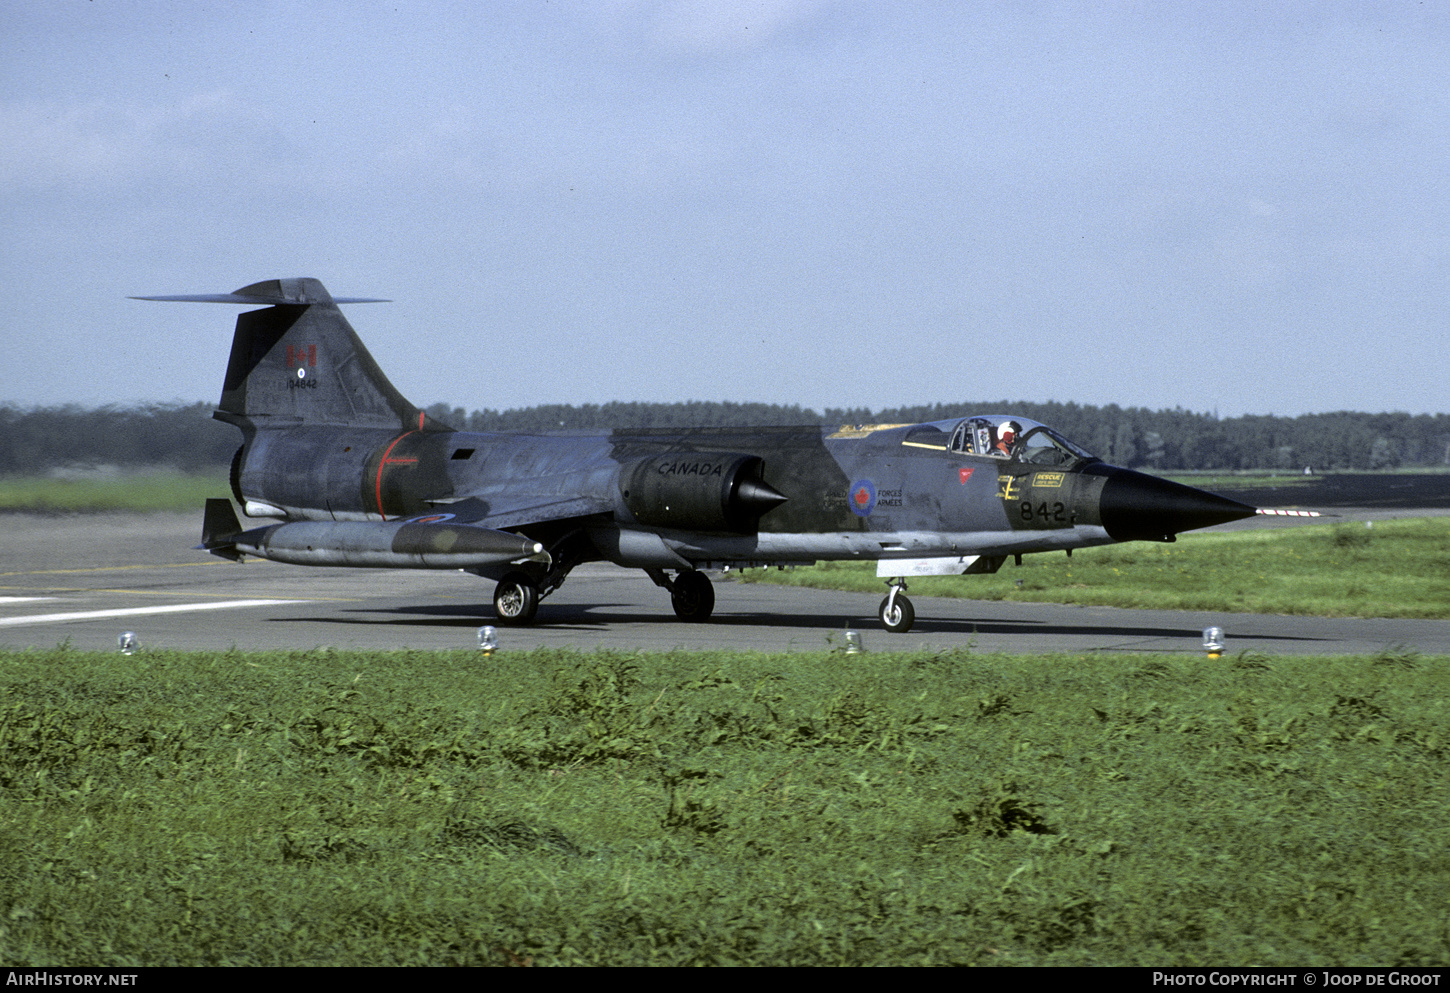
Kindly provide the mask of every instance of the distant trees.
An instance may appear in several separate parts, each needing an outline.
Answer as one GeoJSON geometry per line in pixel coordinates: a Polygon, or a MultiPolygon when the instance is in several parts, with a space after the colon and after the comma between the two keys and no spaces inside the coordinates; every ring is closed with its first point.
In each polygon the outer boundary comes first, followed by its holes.
{"type": "Polygon", "coordinates": [[[42,474],[58,467],[79,465],[131,467],[167,465],[189,472],[228,464],[240,438],[235,429],[211,419],[212,404],[198,403],[188,405],[158,404],[135,408],[65,406],[20,410],[13,406],[0,406],[0,474],[42,474]]]}
{"type": "MultiPolygon", "coordinates": [[[[903,423],[950,419],[975,413],[1012,413],[1045,423],[1109,462],[1151,470],[1346,469],[1376,470],[1450,465],[1450,415],[1368,414],[1345,411],[1288,418],[1262,414],[1228,419],[1188,411],[1001,401],[913,406],[874,411],[864,408],[830,408],[820,413],[797,405],[694,401],[678,403],[619,402],[471,411],[439,403],[427,408],[430,415],[454,428],[476,431],[534,431],[656,427],[903,423]]],[[[241,438],[235,429],[212,419],[210,403],[88,408],[69,406],[25,409],[0,404],[0,474],[38,474],[73,465],[170,466],[189,471],[226,467],[241,438]]]]}
{"type": "Polygon", "coordinates": [[[1211,413],[1058,403],[994,402],[923,405],[872,411],[866,408],[828,408],[821,413],[795,405],[693,401],[673,404],[616,402],[599,405],[550,405],[518,409],[465,411],[442,404],[429,408],[429,414],[457,428],[476,431],[532,431],[685,426],[784,425],[867,423],[911,423],[950,419],[976,413],[1014,413],[1048,424],[1090,451],[1115,464],[1157,470],[1342,469],[1362,470],[1450,465],[1450,415],[1369,414],[1346,412],[1304,415],[1296,418],[1256,415],[1221,420],[1211,413]]]}

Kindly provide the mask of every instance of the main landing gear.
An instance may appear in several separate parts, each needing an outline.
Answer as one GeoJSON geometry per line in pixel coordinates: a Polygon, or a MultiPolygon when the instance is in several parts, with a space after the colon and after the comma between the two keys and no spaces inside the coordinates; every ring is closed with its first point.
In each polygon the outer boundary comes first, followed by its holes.
{"type": "Polygon", "coordinates": [[[678,571],[672,581],[663,570],[651,569],[646,571],[653,581],[670,592],[672,606],[677,616],[682,620],[695,622],[707,620],[711,616],[715,603],[715,595],[711,581],[703,572],[691,569],[678,571]]]}
{"type": "MultiPolygon", "coordinates": [[[[706,621],[711,615],[715,604],[715,594],[711,581],[703,572],[691,569],[678,572],[672,580],[663,570],[650,569],[647,573],[655,583],[669,591],[674,612],[682,620],[694,622],[706,621]]],[[[529,575],[523,572],[514,572],[506,575],[497,585],[494,596],[494,606],[498,622],[506,626],[524,626],[531,623],[537,611],[541,595],[540,588],[529,575]]]]}
{"type": "Polygon", "coordinates": [[[889,580],[890,592],[881,602],[878,613],[883,627],[890,633],[905,633],[909,631],[915,620],[914,608],[911,601],[903,594],[907,587],[904,578],[899,577],[889,580]]]}
{"type": "Polygon", "coordinates": [[[499,624],[507,626],[526,626],[533,622],[540,603],[560,587],[574,567],[591,558],[592,549],[582,531],[575,530],[555,539],[550,543],[547,569],[525,568],[507,572],[496,585],[494,596],[494,607],[499,624]]]}
{"type": "Polygon", "coordinates": [[[524,626],[531,622],[538,608],[540,597],[539,588],[528,575],[522,572],[514,572],[506,575],[497,585],[494,596],[494,606],[499,623],[506,626],[524,626]]]}

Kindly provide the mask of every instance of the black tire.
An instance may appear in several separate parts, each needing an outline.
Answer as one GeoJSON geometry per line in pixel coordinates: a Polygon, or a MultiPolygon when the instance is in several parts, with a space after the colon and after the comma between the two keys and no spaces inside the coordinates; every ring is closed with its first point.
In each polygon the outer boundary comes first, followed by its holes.
{"type": "Polygon", "coordinates": [[[910,630],[915,620],[914,606],[905,595],[897,593],[893,602],[891,596],[884,597],[879,608],[879,617],[885,630],[892,633],[904,634],[910,630]]]}
{"type": "Polygon", "coordinates": [[[672,607],[679,618],[686,621],[705,621],[712,615],[715,602],[715,596],[712,583],[705,574],[697,570],[688,570],[680,573],[674,580],[674,587],[671,594],[672,607]]]}
{"type": "Polygon", "coordinates": [[[230,489],[239,507],[246,507],[246,501],[242,493],[240,482],[242,461],[246,445],[237,448],[230,465],[229,476],[230,489]]]}
{"type": "Polygon", "coordinates": [[[539,604],[539,594],[537,586],[525,574],[517,572],[506,575],[498,584],[494,596],[494,605],[497,618],[501,625],[510,626],[525,626],[532,622],[539,604]]]}

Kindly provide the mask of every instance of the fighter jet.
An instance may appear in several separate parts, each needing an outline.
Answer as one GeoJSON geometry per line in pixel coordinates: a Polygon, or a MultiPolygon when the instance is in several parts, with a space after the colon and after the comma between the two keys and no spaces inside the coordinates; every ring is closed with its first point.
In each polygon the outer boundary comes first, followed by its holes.
{"type": "Polygon", "coordinates": [[[825,560],[874,561],[888,589],[877,611],[886,631],[907,632],[916,614],[904,591],[911,576],[995,573],[1009,557],[1134,541],[1171,542],[1181,532],[1253,516],[1255,507],[1103,461],[1047,425],[1009,414],[983,414],[929,423],[816,427],[626,429],[594,432],[482,433],[453,430],[412,404],[390,383],[338,307],[366,299],[332,297],[317,279],[299,278],[257,282],[229,294],[134,298],[258,305],[238,317],[217,418],[238,428],[243,439],[229,470],[232,495],[245,516],[274,522],[245,530],[228,499],[207,500],[201,548],[232,560],[252,555],[300,565],[461,570],[495,582],[494,605],[500,624],[524,626],[577,565],[595,560],[643,570],[669,594],[677,617],[705,622],[715,607],[710,572],[807,564],[825,560]]]}

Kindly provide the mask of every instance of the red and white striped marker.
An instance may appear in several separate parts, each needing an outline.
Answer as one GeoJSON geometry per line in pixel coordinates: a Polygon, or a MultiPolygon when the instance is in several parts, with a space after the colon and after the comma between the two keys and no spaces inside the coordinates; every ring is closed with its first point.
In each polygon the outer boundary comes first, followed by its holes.
{"type": "Polygon", "coordinates": [[[1273,516],[1298,517],[1319,517],[1323,516],[1320,512],[1301,510],[1269,509],[1262,508],[1257,508],[1256,513],[1260,515],[1273,516]]]}

